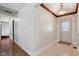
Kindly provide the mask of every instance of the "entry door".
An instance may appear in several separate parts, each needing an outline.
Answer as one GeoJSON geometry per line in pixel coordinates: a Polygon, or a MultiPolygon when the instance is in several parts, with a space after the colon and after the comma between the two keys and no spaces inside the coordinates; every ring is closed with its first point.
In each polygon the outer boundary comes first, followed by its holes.
{"type": "Polygon", "coordinates": [[[72,43],[72,19],[61,19],[60,22],[60,40],[64,42],[72,43]]]}

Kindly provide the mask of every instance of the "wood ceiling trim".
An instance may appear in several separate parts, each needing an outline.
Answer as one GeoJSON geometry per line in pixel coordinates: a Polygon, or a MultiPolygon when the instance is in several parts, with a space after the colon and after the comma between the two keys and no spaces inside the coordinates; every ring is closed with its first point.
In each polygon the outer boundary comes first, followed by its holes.
{"type": "Polygon", "coordinates": [[[78,4],[77,2],[76,7],[76,11],[75,11],[77,14],[78,10],[79,2],[78,4]]]}
{"type": "Polygon", "coordinates": [[[52,11],[45,5],[43,4],[45,3],[40,4],[41,8],[42,7],[46,10],[52,14],[56,17],[60,17],[69,15],[76,14],[78,10],[78,7],[79,3],[76,4],[76,8],[75,12],[72,12],[61,15],[57,15],[52,11]]]}
{"type": "Polygon", "coordinates": [[[39,5],[44,8],[46,10],[52,14],[56,17],[58,16],[54,13],[47,7],[42,3],[42,4],[39,5]]]}
{"type": "Polygon", "coordinates": [[[61,15],[56,16],[59,17],[70,15],[75,14],[77,13],[75,12],[70,12],[72,13],[68,13],[61,15]]]}

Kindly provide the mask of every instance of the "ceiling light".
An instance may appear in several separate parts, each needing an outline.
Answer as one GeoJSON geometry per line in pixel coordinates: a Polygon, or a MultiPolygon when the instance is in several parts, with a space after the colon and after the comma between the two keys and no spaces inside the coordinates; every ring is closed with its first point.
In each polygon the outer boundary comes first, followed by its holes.
{"type": "Polygon", "coordinates": [[[59,15],[62,15],[66,13],[66,11],[62,10],[59,12],[59,15]]]}
{"type": "Polygon", "coordinates": [[[60,3],[60,6],[59,15],[62,15],[66,13],[66,12],[63,8],[63,3],[60,3]]]}

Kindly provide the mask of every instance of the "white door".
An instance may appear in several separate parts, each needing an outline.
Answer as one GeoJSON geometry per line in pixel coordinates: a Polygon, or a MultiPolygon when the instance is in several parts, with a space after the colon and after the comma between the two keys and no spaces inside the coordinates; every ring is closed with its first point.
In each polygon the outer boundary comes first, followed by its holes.
{"type": "Polygon", "coordinates": [[[72,19],[61,19],[60,22],[60,40],[64,42],[72,43],[72,19]]]}

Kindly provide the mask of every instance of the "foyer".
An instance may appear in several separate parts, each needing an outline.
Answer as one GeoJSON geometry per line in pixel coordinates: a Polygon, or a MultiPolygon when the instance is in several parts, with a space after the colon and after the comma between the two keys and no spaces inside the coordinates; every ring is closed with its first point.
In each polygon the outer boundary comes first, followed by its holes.
{"type": "Polygon", "coordinates": [[[78,56],[79,54],[79,4],[77,3],[0,3],[0,56],[78,56]]]}

